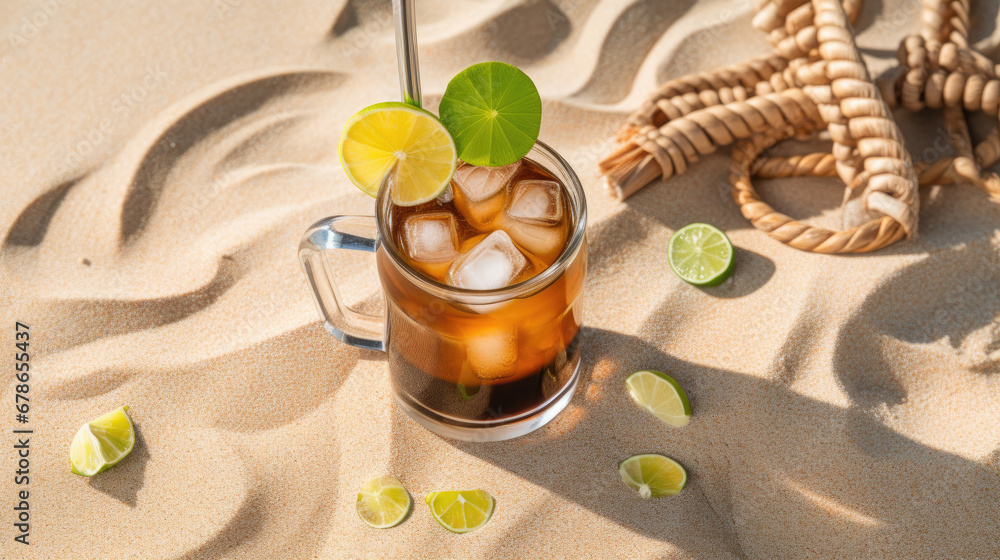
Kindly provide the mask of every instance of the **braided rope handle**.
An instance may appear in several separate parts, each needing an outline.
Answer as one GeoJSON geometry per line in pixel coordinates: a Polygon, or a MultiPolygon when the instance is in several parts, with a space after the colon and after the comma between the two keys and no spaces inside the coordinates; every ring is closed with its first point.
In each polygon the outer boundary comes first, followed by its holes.
{"type": "Polygon", "coordinates": [[[618,137],[619,141],[626,141],[637,133],[646,131],[651,127],[659,127],[670,121],[706,107],[746,100],[754,96],[788,89],[781,73],[787,65],[786,59],[777,55],[767,55],[742,63],[707,72],[686,76],[665,82],[650,99],[628,118],[618,137]]]}
{"type": "Polygon", "coordinates": [[[659,175],[665,179],[684,173],[700,156],[712,153],[722,146],[777,128],[792,126],[807,128],[821,119],[814,103],[802,90],[793,88],[782,92],[756,96],[743,101],[705,107],[670,121],[658,128],[649,126],[637,133],[626,143],[600,163],[601,169],[607,176],[609,186],[619,198],[625,198],[659,175]]]}
{"type": "MultiPolygon", "coordinates": [[[[617,138],[621,142],[625,142],[638,132],[645,132],[650,127],[659,127],[671,120],[709,106],[743,100],[753,96],[782,91],[792,87],[790,77],[784,72],[789,61],[807,55],[810,49],[815,47],[815,41],[808,38],[815,35],[814,12],[809,0],[772,0],[763,3],[754,19],[754,25],[769,35],[779,53],[756,57],[747,62],[725,67],[717,70],[690,75],[667,81],[636,111],[628,117],[617,138]],[[771,32],[784,33],[779,39],[771,32]]],[[[843,6],[853,23],[860,12],[861,0],[843,0],[843,6]]]]}
{"type": "MultiPolygon", "coordinates": [[[[836,177],[835,158],[830,154],[811,154],[786,158],[771,158],[757,161],[762,152],[782,140],[796,133],[794,128],[786,127],[744,140],[734,146],[730,175],[733,198],[740,207],[742,214],[756,227],[776,239],[798,249],[821,253],[861,253],[876,250],[895,243],[906,236],[906,231],[899,222],[888,216],[869,221],[864,224],[842,231],[835,231],[805,224],[777,211],[762,199],[752,184],[753,171],[757,168],[757,177],[778,178],[802,176],[836,177]]],[[[859,183],[867,179],[867,174],[859,176],[859,183]]]]}
{"type": "MultiPolygon", "coordinates": [[[[759,8],[752,22],[753,26],[768,34],[769,41],[784,58],[790,61],[798,59],[808,59],[812,51],[816,46],[816,37],[818,29],[815,23],[816,9],[810,0],[765,0],[759,8]]],[[[844,11],[852,24],[860,14],[861,0],[844,0],[842,4],[844,11]]]]}
{"type": "Polygon", "coordinates": [[[1000,114],[1000,67],[968,46],[969,0],[925,0],[921,35],[906,38],[899,49],[900,66],[873,83],[859,53],[848,20],[854,22],[860,10],[860,0],[761,0],[752,24],[766,32],[778,53],[742,64],[669,81],[629,119],[618,137],[623,144],[599,164],[611,191],[622,200],[653,180],[683,173],[698,158],[734,141],[732,182],[734,197],[751,223],[778,239],[800,249],[832,253],[867,252],[916,234],[919,205],[918,185],[963,182],[974,183],[1000,202],[1000,177],[981,170],[1000,159],[1000,127],[973,148],[964,111],[982,111],[990,115],[1000,114]],[[845,197],[858,188],[868,210],[882,214],[880,218],[841,233],[807,225],[779,213],[762,201],[751,184],[752,170],[762,177],[837,176],[848,186],[845,197]],[[905,109],[941,108],[956,156],[913,164],[890,109],[901,104],[905,109]],[[762,150],[791,135],[806,136],[825,126],[833,142],[833,153],[758,159],[762,150]]]}
{"type": "Polygon", "coordinates": [[[909,36],[901,42],[898,54],[901,67],[883,78],[882,90],[890,93],[888,97],[891,103],[915,112],[926,108],[943,109],[945,126],[956,153],[955,157],[920,163],[921,184],[971,183],[986,192],[992,199],[1000,201],[1000,175],[983,170],[1000,159],[1000,127],[995,128],[982,142],[973,147],[964,111],[981,112],[996,117],[1000,111],[1000,84],[997,67],[988,59],[968,46],[969,4],[967,0],[925,0],[923,14],[923,27],[920,35],[909,36]]]}
{"type": "Polygon", "coordinates": [[[898,221],[910,238],[916,234],[919,202],[917,176],[909,155],[903,144],[903,137],[877,87],[872,81],[857,49],[843,7],[834,0],[813,0],[817,30],[816,35],[820,60],[802,67],[803,74],[824,77],[819,84],[804,88],[816,101],[834,144],[833,153],[837,160],[838,174],[848,186],[863,173],[867,175],[863,195],[867,208],[898,221]]]}

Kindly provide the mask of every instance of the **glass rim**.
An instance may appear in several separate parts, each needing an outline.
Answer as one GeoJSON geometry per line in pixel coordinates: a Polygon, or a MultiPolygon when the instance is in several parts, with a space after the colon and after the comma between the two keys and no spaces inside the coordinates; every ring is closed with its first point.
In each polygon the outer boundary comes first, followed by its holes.
{"type": "Polygon", "coordinates": [[[403,259],[395,245],[385,223],[389,199],[387,181],[383,181],[376,198],[375,220],[378,233],[378,248],[384,249],[393,265],[412,283],[426,293],[465,304],[488,304],[528,296],[546,287],[556,280],[574,259],[581,246],[585,234],[587,214],[586,196],[579,178],[563,157],[541,140],[537,140],[528,155],[537,150],[543,154],[557,169],[560,181],[565,183],[576,222],[569,239],[556,261],[540,273],[524,281],[501,288],[486,290],[476,290],[451,286],[425,276],[410,265],[403,259]]]}

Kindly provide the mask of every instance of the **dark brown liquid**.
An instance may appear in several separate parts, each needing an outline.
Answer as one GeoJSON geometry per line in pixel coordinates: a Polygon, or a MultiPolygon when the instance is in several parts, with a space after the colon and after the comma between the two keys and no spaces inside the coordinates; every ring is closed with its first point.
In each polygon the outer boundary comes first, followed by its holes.
{"type": "MultiPolygon", "coordinates": [[[[448,356],[434,364],[427,364],[429,353],[417,352],[416,363],[423,363],[423,368],[410,361],[415,355],[404,346],[389,344],[388,359],[395,389],[410,405],[439,416],[449,416],[467,420],[498,420],[531,411],[557,396],[565,387],[576,368],[579,358],[579,317],[571,312],[564,318],[564,331],[574,333],[567,343],[560,343],[553,359],[540,367],[519,377],[489,384],[473,377],[464,383],[455,380],[453,376],[442,377],[441,362],[448,361],[448,356]],[[427,370],[436,371],[436,375],[427,370]]],[[[414,325],[398,307],[389,311],[392,335],[399,338],[413,336],[425,339],[429,336],[420,325],[414,325]]],[[[450,367],[463,368],[456,363],[450,367]]],[[[430,347],[442,348],[432,343],[430,347]]]]}
{"type": "MultiPolygon", "coordinates": [[[[388,327],[387,350],[392,378],[397,393],[412,406],[429,415],[464,420],[498,420],[530,411],[559,395],[573,375],[579,359],[580,310],[577,301],[583,285],[586,257],[586,246],[582,243],[561,275],[538,292],[522,298],[505,301],[489,307],[473,308],[428,294],[403,276],[381,248],[377,259],[386,294],[388,327]]],[[[444,203],[433,201],[414,207],[392,207],[390,218],[392,240],[399,254],[406,256],[401,230],[404,221],[415,214],[448,211],[456,215],[460,252],[468,251],[484,234],[497,229],[508,231],[522,225],[506,219],[502,211],[489,221],[474,225],[459,212],[465,202],[456,188],[455,201],[444,203]]],[[[560,233],[560,240],[555,252],[538,257],[517,243],[530,265],[516,280],[520,282],[543,271],[558,258],[577,219],[562,188],[563,218],[558,224],[544,226],[560,233]]],[[[558,180],[536,164],[526,160],[507,188],[524,179],[558,180]]],[[[407,258],[409,264],[430,278],[444,283],[448,263],[430,267],[407,258]]]]}

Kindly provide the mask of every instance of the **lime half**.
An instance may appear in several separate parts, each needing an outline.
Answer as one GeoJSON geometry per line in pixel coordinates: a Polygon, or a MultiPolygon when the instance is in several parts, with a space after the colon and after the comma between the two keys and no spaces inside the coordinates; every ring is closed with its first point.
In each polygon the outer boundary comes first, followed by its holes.
{"type": "Polygon", "coordinates": [[[449,531],[456,533],[466,533],[478,529],[488,522],[493,513],[495,505],[494,498],[488,493],[482,490],[454,491],[434,492],[427,495],[425,501],[430,508],[433,516],[438,523],[449,531]]]}
{"type": "Polygon", "coordinates": [[[625,484],[637,491],[643,499],[648,499],[678,494],[686,484],[687,474],[683,467],[675,461],[665,456],[654,454],[632,456],[619,464],[619,473],[625,484]]]}
{"type": "Polygon", "coordinates": [[[473,165],[496,167],[512,164],[525,156],[535,143],[539,134],[541,119],[541,100],[533,81],[517,67],[501,62],[485,62],[468,67],[451,80],[440,102],[439,113],[442,121],[455,140],[459,156],[464,161],[473,165]]]}
{"type": "Polygon", "coordinates": [[[355,114],[344,127],[340,138],[339,155],[342,166],[350,180],[366,194],[376,196],[383,180],[390,171],[391,194],[393,203],[402,206],[412,206],[434,199],[446,189],[457,165],[455,144],[447,130],[434,115],[422,109],[400,102],[388,102],[370,106],[355,114]]]}
{"type": "Polygon", "coordinates": [[[669,242],[668,251],[668,258],[670,266],[679,277],[690,284],[703,287],[716,286],[726,280],[733,272],[735,261],[733,247],[728,238],[722,231],[710,225],[699,223],[695,223],[686,226],[674,233],[669,242]]]}
{"type": "Polygon", "coordinates": [[[357,510],[360,518],[371,527],[382,529],[396,526],[406,518],[412,507],[412,500],[409,494],[396,477],[389,475],[370,480],[363,485],[357,496],[357,510]]]}
{"type": "Polygon", "coordinates": [[[84,425],[78,430],[71,444],[70,453],[71,473],[89,477],[108,469],[122,461],[133,449],[135,442],[134,428],[127,412],[129,407],[123,406],[84,425]]]}
{"type": "Polygon", "coordinates": [[[685,426],[690,420],[692,412],[689,401],[685,393],[678,383],[671,377],[661,372],[644,370],[633,373],[626,380],[630,395],[634,401],[661,420],[675,427],[685,426]]]}

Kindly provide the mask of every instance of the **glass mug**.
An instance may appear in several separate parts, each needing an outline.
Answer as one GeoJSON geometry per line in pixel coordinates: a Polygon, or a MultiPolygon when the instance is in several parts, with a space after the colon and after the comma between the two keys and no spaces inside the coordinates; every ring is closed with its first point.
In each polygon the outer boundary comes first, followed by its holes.
{"type": "Polygon", "coordinates": [[[557,260],[542,272],[526,281],[499,289],[475,291],[450,286],[424,276],[406,262],[389,231],[391,201],[384,184],[376,200],[376,216],[337,216],[318,221],[303,235],[298,255],[325,328],[342,342],[359,347],[386,352],[394,394],[405,413],[429,430],[450,438],[471,441],[498,441],[520,436],[544,426],[568,404],[577,386],[582,347],[581,295],[586,269],[586,198],[578,178],[562,157],[539,141],[526,156],[564,184],[571,221],[567,243],[557,260]],[[345,306],[337,290],[327,250],[346,249],[374,252],[385,304],[385,316],[364,315],[345,306]]]}

